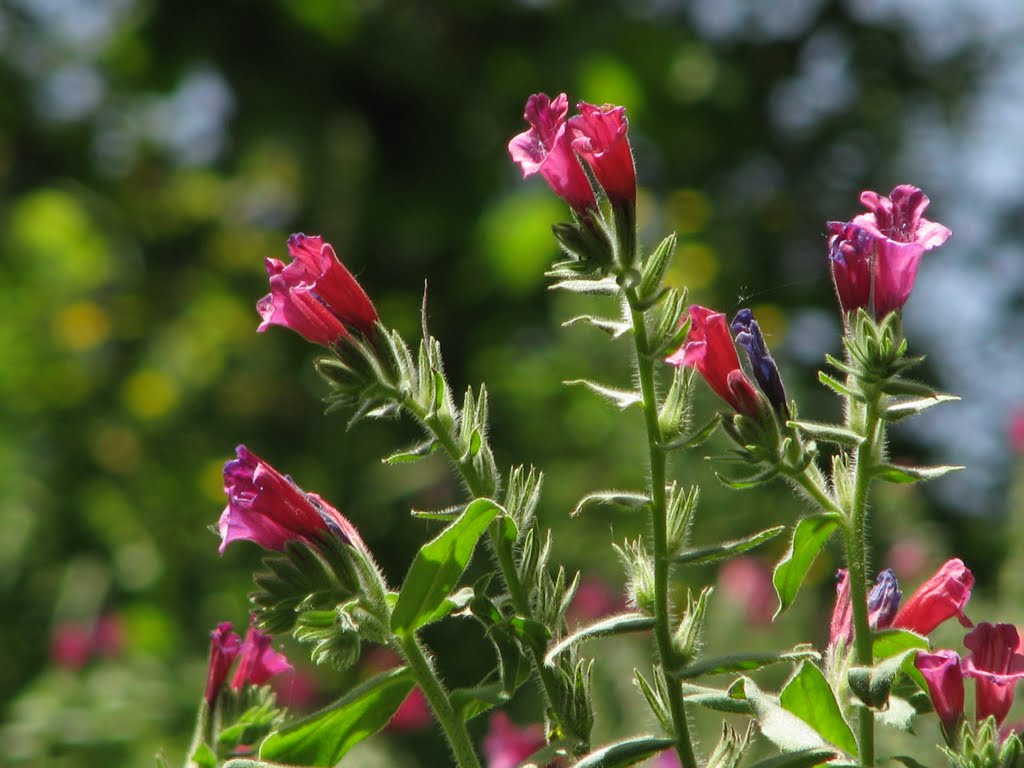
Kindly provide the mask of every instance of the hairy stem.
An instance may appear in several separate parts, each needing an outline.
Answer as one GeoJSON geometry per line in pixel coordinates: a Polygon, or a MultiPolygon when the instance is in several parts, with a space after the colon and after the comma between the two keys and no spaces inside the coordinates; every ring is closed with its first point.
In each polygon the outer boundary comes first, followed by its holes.
{"type": "MultiPolygon", "coordinates": [[[[667,538],[666,479],[666,457],[661,445],[661,433],[658,417],[658,405],[654,379],[654,369],[644,316],[635,289],[629,288],[625,292],[630,308],[636,356],[636,364],[643,402],[643,407],[649,452],[649,472],[654,556],[655,636],[658,652],[666,671],[673,666],[674,654],[671,639],[668,590],[669,560],[667,538]]],[[[669,707],[675,732],[676,748],[683,768],[696,768],[697,764],[685,711],[680,683],[668,678],[669,707]]]]}
{"type": "Polygon", "coordinates": [[[464,722],[457,714],[452,706],[447,693],[439,679],[431,661],[414,633],[398,640],[398,648],[413,673],[448,741],[459,768],[480,768],[480,763],[464,722]]]}

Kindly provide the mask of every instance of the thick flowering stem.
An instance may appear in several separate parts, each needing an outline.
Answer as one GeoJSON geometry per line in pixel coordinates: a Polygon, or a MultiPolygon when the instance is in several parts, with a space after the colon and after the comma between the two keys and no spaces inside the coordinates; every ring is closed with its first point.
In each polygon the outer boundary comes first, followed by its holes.
{"type": "Polygon", "coordinates": [[[415,677],[416,681],[426,698],[452,749],[457,765],[461,768],[480,768],[480,763],[465,725],[453,708],[447,693],[437,675],[432,663],[414,633],[398,640],[398,650],[407,662],[415,677]]]}
{"type": "MultiPolygon", "coordinates": [[[[673,665],[674,657],[671,634],[668,591],[669,559],[667,537],[666,480],[666,456],[661,446],[661,431],[659,426],[657,397],[655,389],[653,362],[645,321],[645,316],[635,289],[627,288],[625,294],[630,307],[638,377],[640,384],[649,451],[649,468],[654,560],[655,624],[656,645],[663,665],[667,670],[673,665]]],[[[675,732],[676,748],[683,768],[696,768],[697,764],[685,711],[680,682],[670,680],[668,687],[669,706],[675,732]]]]}

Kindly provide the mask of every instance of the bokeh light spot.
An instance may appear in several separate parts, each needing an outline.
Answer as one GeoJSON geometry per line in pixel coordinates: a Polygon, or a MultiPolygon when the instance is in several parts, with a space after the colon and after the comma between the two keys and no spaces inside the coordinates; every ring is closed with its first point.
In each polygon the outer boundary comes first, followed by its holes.
{"type": "Polygon", "coordinates": [[[668,74],[668,89],[676,99],[682,102],[696,102],[706,97],[712,90],[716,82],[718,71],[717,61],[708,46],[700,43],[693,43],[682,48],[671,63],[668,74]]]}
{"type": "Polygon", "coordinates": [[[221,504],[225,502],[224,489],[224,474],[225,456],[207,461],[198,472],[198,486],[203,497],[216,504],[221,504]]]}
{"type": "Polygon", "coordinates": [[[715,253],[707,244],[699,242],[687,242],[680,245],[677,250],[677,254],[668,275],[669,284],[679,286],[686,286],[691,289],[702,289],[708,287],[713,281],[719,270],[719,264],[715,253]]]}
{"type": "Polygon", "coordinates": [[[94,430],[89,441],[90,451],[95,462],[104,469],[114,474],[129,474],[137,468],[142,454],[142,447],[137,433],[125,426],[109,424],[104,424],[94,430]]]}
{"type": "Polygon", "coordinates": [[[180,398],[180,386],[163,372],[149,369],[140,371],[131,376],[124,385],[123,396],[127,409],[136,416],[143,419],[152,419],[165,415],[176,406],[180,398]]]}
{"type": "Polygon", "coordinates": [[[497,282],[510,294],[526,293],[541,282],[555,250],[554,238],[551,233],[551,222],[568,219],[568,211],[560,201],[545,188],[511,196],[492,206],[483,216],[480,223],[479,238],[482,250],[492,269],[497,282]],[[512,227],[508,222],[516,222],[512,227]]]}
{"type": "Polygon", "coordinates": [[[785,316],[781,307],[775,304],[764,303],[753,305],[751,308],[765,338],[766,343],[770,349],[779,348],[784,341],[785,333],[787,328],[785,316]]]}
{"type": "Polygon", "coordinates": [[[636,119],[642,114],[644,105],[644,93],[633,72],[619,60],[608,56],[596,56],[588,59],[582,64],[579,75],[581,99],[600,105],[607,103],[627,106],[627,113],[630,119],[636,119]]]}
{"type": "Polygon", "coordinates": [[[666,212],[669,219],[670,228],[674,229],[682,235],[698,233],[705,229],[711,217],[712,207],[706,196],[698,190],[688,189],[682,189],[674,192],[669,199],[666,206],[666,212]]]}
{"type": "Polygon", "coordinates": [[[80,351],[87,350],[99,345],[108,339],[111,331],[111,321],[107,311],[94,302],[84,301],[71,304],[56,312],[52,320],[52,333],[58,343],[68,349],[80,351]]]}

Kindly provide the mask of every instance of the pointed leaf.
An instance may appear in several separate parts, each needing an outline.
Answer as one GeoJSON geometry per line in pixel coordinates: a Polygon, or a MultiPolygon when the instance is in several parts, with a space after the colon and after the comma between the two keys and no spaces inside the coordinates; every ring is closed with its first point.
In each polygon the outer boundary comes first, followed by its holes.
{"type": "Polygon", "coordinates": [[[571,514],[574,517],[593,506],[608,505],[633,510],[645,507],[650,501],[648,496],[638,493],[613,490],[590,493],[580,500],[571,514]]]}
{"type": "Polygon", "coordinates": [[[433,540],[422,547],[415,557],[404,582],[391,618],[392,631],[401,635],[410,633],[427,621],[439,608],[455,586],[469,562],[479,539],[490,523],[502,510],[496,503],[488,499],[477,499],[470,504],[461,516],[433,540]]]}
{"type": "Polygon", "coordinates": [[[881,480],[899,484],[909,484],[939,478],[951,472],[965,469],[961,465],[945,465],[929,467],[910,467],[891,465],[878,465],[872,468],[872,473],[881,480]]]}
{"type": "Polygon", "coordinates": [[[649,736],[643,736],[626,739],[600,748],[591,752],[574,764],[574,768],[618,768],[632,765],[661,751],[674,747],[675,741],[669,738],[649,736]]]}
{"type": "Polygon", "coordinates": [[[750,766],[749,768],[811,768],[827,763],[836,756],[835,750],[824,748],[815,748],[796,751],[760,761],[750,766]]]}
{"type": "Polygon", "coordinates": [[[431,439],[407,449],[402,450],[390,455],[382,460],[382,462],[391,465],[415,461],[431,454],[435,448],[436,442],[432,437],[431,439]]]}
{"type": "Polygon", "coordinates": [[[614,339],[632,331],[631,323],[587,315],[581,315],[572,318],[562,323],[563,328],[580,323],[586,323],[607,333],[614,339]]]}
{"type": "Polygon", "coordinates": [[[844,719],[831,687],[818,667],[809,663],[803,663],[795,674],[786,684],[780,695],[780,703],[782,707],[813,727],[827,741],[855,757],[858,753],[858,747],[852,731],[844,719]]]}
{"type": "Polygon", "coordinates": [[[792,651],[779,653],[742,653],[711,657],[702,657],[681,669],[668,671],[670,676],[679,679],[688,679],[710,674],[724,674],[755,670],[767,666],[779,663],[795,663],[810,659],[820,659],[820,654],[812,649],[804,648],[797,648],[792,651]]]}
{"type": "Polygon", "coordinates": [[[268,736],[260,748],[259,757],[284,763],[311,766],[334,766],[356,744],[384,727],[412,689],[414,682],[412,672],[404,666],[380,674],[353,689],[331,706],[294,723],[286,725],[268,736]]]}
{"type": "Polygon", "coordinates": [[[698,703],[707,708],[715,711],[739,714],[751,715],[753,711],[750,703],[743,695],[734,695],[733,690],[726,691],[714,688],[683,683],[682,687],[683,695],[686,701],[698,703]]]}
{"type": "Polygon", "coordinates": [[[733,557],[756,547],[763,543],[776,537],[784,530],[786,526],[777,526],[762,531],[745,538],[684,552],[672,559],[676,564],[696,565],[702,565],[733,557]]]}
{"type": "Polygon", "coordinates": [[[615,295],[619,290],[619,286],[613,277],[599,279],[567,279],[561,280],[549,286],[549,290],[562,290],[575,293],[615,295]]]}
{"type": "Polygon", "coordinates": [[[841,522],[841,517],[832,513],[824,513],[802,518],[795,528],[790,549],[776,567],[773,577],[773,583],[779,599],[779,606],[773,618],[777,617],[793,603],[808,571],[822,548],[841,522]]]}
{"type": "Polygon", "coordinates": [[[887,421],[893,422],[919,413],[936,405],[947,402],[960,401],[960,396],[940,395],[916,399],[891,404],[882,411],[881,417],[887,421]]]}
{"type": "Polygon", "coordinates": [[[828,375],[823,372],[819,371],[818,376],[820,382],[833,390],[842,396],[847,397],[852,397],[858,400],[863,400],[863,397],[857,394],[836,379],[828,375]]]}
{"type": "Polygon", "coordinates": [[[748,489],[774,480],[779,474],[778,470],[774,467],[770,467],[764,470],[746,478],[729,478],[717,472],[715,474],[717,479],[729,488],[740,490],[748,489]]]}
{"type": "Polygon", "coordinates": [[[876,631],[873,638],[873,656],[877,659],[887,659],[904,651],[913,649],[930,650],[930,644],[927,638],[905,629],[888,628],[876,631]]]}
{"type": "Polygon", "coordinates": [[[650,300],[657,295],[666,271],[675,253],[677,237],[675,233],[671,233],[663,239],[645,261],[640,283],[637,291],[641,300],[650,300]]]}
{"type": "Polygon", "coordinates": [[[645,614],[637,613],[629,613],[609,617],[580,629],[567,636],[549,650],[544,660],[546,665],[553,666],[555,657],[564,651],[580,643],[593,638],[648,630],[654,627],[654,618],[645,614]]]}
{"type": "Polygon", "coordinates": [[[797,429],[816,440],[841,445],[855,447],[864,441],[863,437],[848,429],[837,425],[804,421],[788,421],[787,425],[797,429]]]}
{"type": "Polygon", "coordinates": [[[581,379],[562,382],[566,385],[579,385],[584,386],[621,410],[644,402],[639,392],[611,387],[588,380],[581,379]]]}
{"type": "Polygon", "coordinates": [[[465,511],[467,504],[459,504],[444,509],[436,510],[424,510],[412,509],[410,514],[414,517],[421,519],[434,520],[449,522],[455,519],[465,511]]]}
{"type": "Polygon", "coordinates": [[[848,680],[852,691],[860,700],[870,707],[877,708],[883,708],[887,704],[894,679],[906,661],[916,655],[918,649],[908,649],[886,659],[871,667],[856,666],[851,668],[848,673],[848,680]]]}
{"type": "Polygon", "coordinates": [[[938,397],[937,393],[930,387],[924,384],[914,381],[898,378],[883,385],[882,390],[885,394],[894,395],[905,395],[926,398],[933,398],[938,397]]]}
{"type": "Polygon", "coordinates": [[[776,698],[761,691],[751,679],[743,678],[744,691],[753,708],[761,728],[762,734],[782,750],[787,752],[803,750],[824,749],[829,746],[820,734],[804,721],[781,706],[776,698]]]}
{"type": "Polygon", "coordinates": [[[696,447],[707,441],[722,421],[722,413],[716,412],[710,421],[696,432],[688,436],[684,436],[663,445],[663,449],[667,451],[679,448],[684,448],[688,449],[696,447]]]}

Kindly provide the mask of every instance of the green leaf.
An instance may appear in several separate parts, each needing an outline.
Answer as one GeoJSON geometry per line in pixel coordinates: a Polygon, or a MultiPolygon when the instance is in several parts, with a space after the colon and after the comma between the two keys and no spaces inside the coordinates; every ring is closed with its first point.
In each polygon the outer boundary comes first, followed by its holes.
{"type": "Polygon", "coordinates": [[[912,648],[885,659],[871,667],[856,666],[851,668],[848,673],[848,680],[852,691],[860,700],[870,707],[875,708],[882,708],[887,704],[894,679],[899,672],[902,666],[916,654],[918,649],[912,648]]]}
{"type": "Polygon", "coordinates": [[[703,565],[732,557],[756,547],[763,543],[776,537],[784,530],[786,526],[777,526],[762,531],[745,538],[684,552],[672,559],[676,564],[697,565],[703,565]]]}
{"type": "Polygon", "coordinates": [[[939,396],[931,387],[921,383],[900,378],[897,378],[885,384],[882,388],[883,393],[891,395],[905,395],[926,398],[934,398],[939,396]]]}
{"type": "Polygon", "coordinates": [[[224,763],[223,768],[280,768],[281,763],[273,763],[245,758],[235,758],[224,763]]]}
{"type": "Polygon", "coordinates": [[[644,631],[653,628],[655,621],[653,617],[639,613],[629,613],[609,617],[580,629],[567,636],[549,650],[544,660],[546,665],[553,666],[555,657],[564,651],[580,643],[593,638],[633,632],[644,631]]]}
{"type": "Polygon", "coordinates": [[[911,728],[913,719],[917,714],[915,707],[906,699],[894,695],[890,695],[887,706],[884,710],[875,712],[875,719],[877,723],[908,732],[911,728]]]}
{"type": "Polygon", "coordinates": [[[715,474],[717,479],[725,485],[730,488],[738,490],[743,490],[755,487],[773,480],[778,476],[779,472],[775,467],[768,467],[762,471],[745,478],[729,478],[717,472],[715,474]]]}
{"type": "Polygon", "coordinates": [[[759,761],[748,768],[809,768],[827,763],[836,756],[835,750],[823,748],[815,748],[791,752],[765,760],[759,761]]]}
{"type": "Polygon", "coordinates": [[[743,678],[744,691],[753,708],[763,735],[784,751],[791,752],[805,750],[826,749],[828,745],[821,735],[812,727],[798,717],[782,707],[776,698],[761,691],[751,679],[743,678]]]}
{"type": "Polygon", "coordinates": [[[929,650],[930,644],[927,638],[905,629],[890,628],[876,631],[873,638],[873,657],[877,659],[885,659],[896,655],[904,651],[912,649],[929,650]]]}
{"type": "Polygon", "coordinates": [[[438,610],[456,584],[471,559],[478,540],[490,523],[502,510],[496,503],[488,499],[477,499],[470,504],[462,515],[434,539],[422,547],[415,557],[404,582],[391,618],[392,631],[400,635],[409,634],[429,620],[438,610]]]}
{"type": "Polygon", "coordinates": [[[743,695],[734,695],[732,688],[728,691],[685,683],[682,686],[683,697],[686,701],[700,704],[709,709],[721,712],[750,715],[753,711],[750,703],[743,695]]]}
{"type": "Polygon", "coordinates": [[[430,455],[433,451],[436,445],[436,441],[432,438],[414,446],[392,454],[382,460],[382,463],[390,465],[412,462],[430,455]]]}
{"type": "Polygon", "coordinates": [[[216,768],[217,762],[217,758],[212,749],[205,743],[201,743],[192,753],[189,759],[190,765],[198,766],[198,768],[216,768]]]}
{"type": "Polygon", "coordinates": [[[674,747],[675,741],[669,738],[649,736],[643,736],[626,739],[600,748],[591,752],[574,764],[574,768],[618,768],[632,765],[663,750],[674,747]]]}
{"type": "Polygon", "coordinates": [[[667,451],[679,448],[691,449],[700,445],[707,441],[722,421],[722,413],[716,412],[710,421],[693,434],[688,436],[684,436],[663,445],[663,449],[667,451]]]}
{"type": "Polygon", "coordinates": [[[965,469],[961,465],[946,465],[930,467],[910,467],[891,465],[878,465],[872,468],[872,474],[878,478],[892,483],[907,484],[939,478],[951,472],[965,469]]]}
{"type": "Polygon", "coordinates": [[[626,390],[605,385],[585,379],[563,381],[563,384],[573,386],[577,385],[584,386],[621,410],[643,402],[642,394],[634,390],[626,390]]]}
{"type": "Polygon", "coordinates": [[[404,666],[380,674],[353,689],[334,704],[297,722],[285,726],[268,736],[260,746],[259,757],[285,763],[309,766],[334,766],[356,744],[384,727],[412,689],[414,682],[412,672],[404,666]]]}
{"type": "Polygon", "coordinates": [[[586,323],[607,333],[614,339],[619,337],[631,331],[632,327],[630,323],[587,315],[581,315],[572,318],[562,323],[562,327],[566,327],[580,323],[586,323]]]}
{"type": "Polygon", "coordinates": [[[443,599],[435,611],[428,615],[418,626],[424,626],[441,620],[453,613],[464,609],[474,597],[474,591],[472,587],[465,587],[448,596],[443,599]]]}
{"type": "Polygon", "coordinates": [[[797,429],[816,440],[847,446],[855,447],[864,441],[864,438],[851,430],[837,425],[804,421],[788,421],[787,425],[797,429]]]}
{"type": "Polygon", "coordinates": [[[449,522],[455,519],[465,511],[467,504],[459,504],[444,509],[436,510],[426,510],[412,509],[410,514],[414,517],[421,519],[449,522]]]}
{"type": "Polygon", "coordinates": [[[781,706],[811,726],[830,743],[842,749],[849,754],[854,756],[858,755],[858,747],[852,731],[844,719],[831,687],[817,666],[804,662],[799,668],[796,673],[786,684],[780,695],[781,706]]]}
{"type": "Polygon", "coordinates": [[[645,494],[613,490],[590,493],[579,501],[570,516],[575,517],[591,507],[607,505],[632,510],[643,508],[651,501],[645,494]]]}
{"type": "Polygon", "coordinates": [[[908,768],[929,768],[912,757],[908,756],[904,756],[894,756],[888,759],[901,763],[908,768]]]}
{"type": "Polygon", "coordinates": [[[561,280],[549,286],[549,290],[562,290],[575,293],[615,295],[619,290],[619,285],[613,277],[598,279],[567,279],[561,280]]]}
{"type": "Polygon", "coordinates": [[[820,382],[833,390],[842,396],[847,397],[852,397],[858,400],[863,400],[863,397],[856,393],[834,378],[823,372],[819,371],[818,376],[820,382]]]}
{"type": "Polygon", "coordinates": [[[919,398],[892,404],[885,408],[880,415],[882,419],[892,422],[918,414],[925,410],[941,403],[957,401],[962,398],[956,396],[939,394],[932,397],[919,398]]]}
{"type": "Polygon", "coordinates": [[[812,649],[797,648],[792,651],[777,653],[743,653],[701,658],[683,668],[669,671],[670,676],[679,679],[688,679],[706,675],[734,673],[759,669],[765,666],[781,663],[795,663],[810,659],[820,659],[820,654],[812,649]]]}
{"type": "Polygon", "coordinates": [[[795,527],[790,549],[776,567],[773,577],[773,583],[779,599],[779,606],[773,619],[777,617],[793,603],[805,578],[808,571],[822,548],[841,522],[841,518],[833,513],[823,513],[802,518],[795,527]]]}

